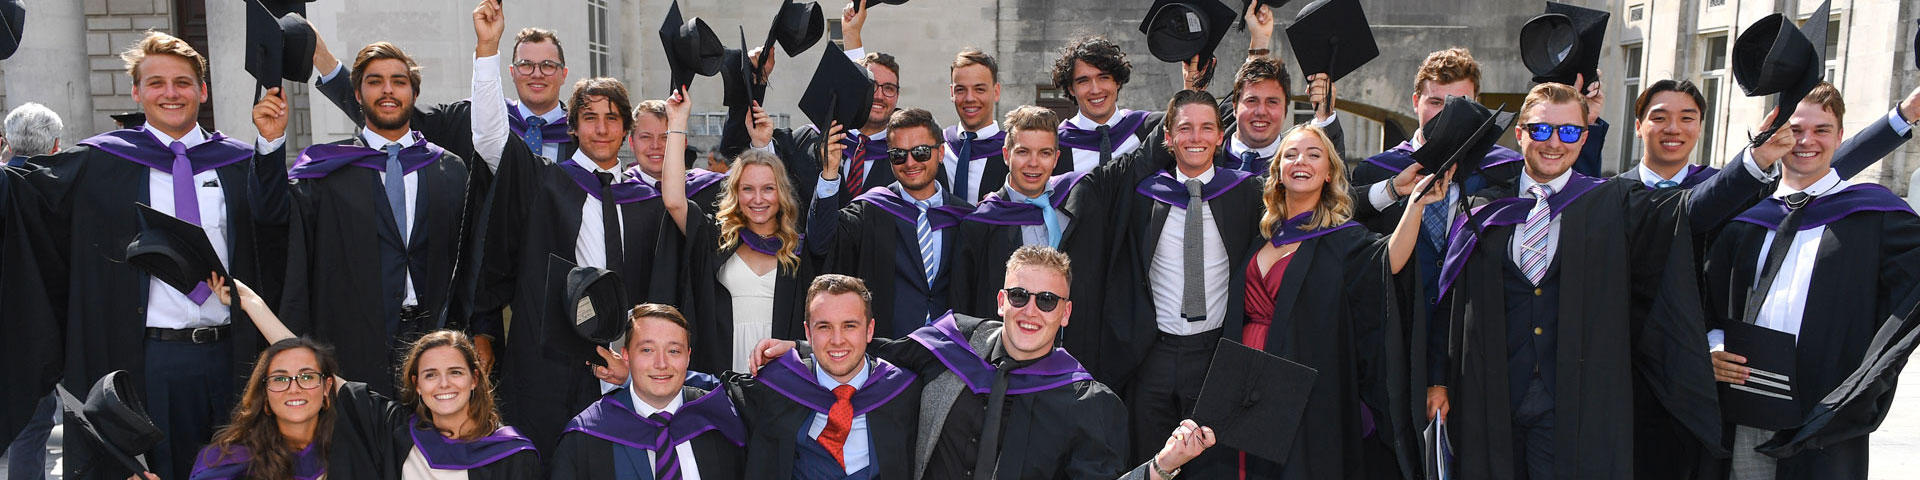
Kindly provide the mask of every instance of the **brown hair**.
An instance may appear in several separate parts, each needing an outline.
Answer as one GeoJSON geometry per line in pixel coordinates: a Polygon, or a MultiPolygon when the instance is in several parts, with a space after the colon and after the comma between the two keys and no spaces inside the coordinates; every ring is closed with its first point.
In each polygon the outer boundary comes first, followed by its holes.
{"type": "Polygon", "coordinates": [[[171,55],[179,57],[194,65],[199,83],[205,84],[209,77],[209,68],[206,58],[184,40],[165,33],[148,30],[142,38],[119,55],[125,64],[125,70],[137,85],[139,81],[139,66],[148,57],[154,55],[171,55]]]}
{"type": "Polygon", "coordinates": [[[286,444],[268,404],[267,378],[272,360],[283,352],[307,348],[315,357],[323,380],[322,387],[327,389],[321,396],[323,403],[320,407],[310,447],[321,458],[327,458],[336,412],[333,406],[335,386],[333,376],[339,369],[332,348],[305,337],[293,337],[274,342],[259,355],[239,402],[234,406],[228,423],[216,433],[209,444],[221,459],[241,453],[234,448],[243,448],[250,456],[247,461],[246,476],[250,478],[292,478],[295,451],[286,444]]]}
{"type": "Polygon", "coordinates": [[[632,117],[636,119],[642,115],[648,115],[664,122],[667,116],[666,111],[667,105],[665,100],[651,99],[642,101],[634,106],[632,117]]]}
{"type": "Polygon", "coordinates": [[[635,306],[628,313],[630,323],[628,335],[623,347],[630,347],[635,338],[633,332],[637,331],[639,323],[642,319],[651,318],[666,320],[680,327],[685,331],[688,341],[688,345],[691,346],[694,334],[685,316],[676,308],[670,305],[654,303],[646,303],[635,306]]]}
{"type": "Polygon", "coordinates": [[[572,107],[567,109],[569,126],[579,125],[578,117],[591,97],[600,97],[607,100],[616,114],[621,118],[624,132],[631,132],[634,127],[635,111],[630,102],[627,88],[619,80],[607,77],[594,77],[576,81],[569,103],[572,107]]]}
{"type": "Polygon", "coordinates": [[[1234,82],[1229,97],[1236,104],[1240,99],[1246,86],[1263,81],[1271,80],[1277,82],[1282,89],[1284,96],[1290,96],[1292,92],[1290,81],[1290,76],[1283,64],[1279,60],[1263,56],[1252,56],[1247,59],[1235,74],[1234,82]]]}
{"type": "Polygon", "coordinates": [[[1060,120],[1058,114],[1050,109],[1033,105],[1023,105],[1008,112],[1003,122],[1002,128],[1008,133],[1008,141],[1012,141],[1016,132],[1031,131],[1044,131],[1056,134],[1060,120]]]}
{"type": "Polygon", "coordinates": [[[473,429],[456,439],[461,440],[474,440],[489,435],[503,425],[495,405],[493,384],[485,369],[481,368],[473,342],[466,334],[455,330],[440,330],[426,334],[414,342],[404,358],[398,383],[400,400],[403,404],[411,406],[423,427],[437,430],[431,424],[432,414],[423,401],[417,388],[420,360],[427,351],[442,347],[451,347],[460,353],[475,383],[467,405],[467,413],[473,429]]]}
{"type": "MultiPolygon", "coordinates": [[[[1180,107],[1197,104],[1203,104],[1214,110],[1215,122],[1219,122],[1219,107],[1217,98],[1202,90],[1189,90],[1177,91],[1169,101],[1165,114],[1165,119],[1162,125],[1165,132],[1172,132],[1178,123],[1178,111],[1180,107]]],[[[1173,148],[1170,141],[1167,146],[1170,150],[1173,148]]]]}
{"type": "Polygon", "coordinates": [[[997,61],[991,56],[976,48],[970,47],[959,52],[950,65],[950,72],[966,66],[978,65],[983,66],[989,70],[992,82],[999,83],[997,61]]]}
{"type": "Polygon", "coordinates": [[[1543,83],[1533,87],[1526,97],[1520,111],[1523,120],[1534,107],[1545,104],[1560,104],[1571,103],[1579,105],[1582,113],[1581,118],[1583,122],[1589,113],[1587,104],[1582,97],[1572,86],[1556,83],[1543,83]]]}
{"type": "Polygon", "coordinates": [[[554,46],[562,64],[566,63],[563,44],[560,39],[553,31],[542,28],[532,27],[527,27],[520,30],[515,37],[513,59],[517,61],[518,47],[525,43],[535,43],[550,42],[554,46]]]}
{"type": "Polygon", "coordinates": [[[1025,245],[1015,250],[1010,256],[1005,265],[1006,271],[1010,274],[1023,267],[1031,267],[1040,268],[1061,275],[1068,284],[1072,284],[1071,259],[1067,254],[1053,248],[1042,245],[1025,245]]]}
{"type": "Polygon", "coordinates": [[[1845,104],[1840,92],[1833,84],[1823,81],[1816,85],[1801,101],[1813,103],[1819,105],[1827,110],[1835,116],[1836,123],[1844,119],[1845,111],[1845,104]]]}
{"type": "Polygon", "coordinates": [[[801,241],[797,226],[801,215],[800,208],[794,199],[796,194],[782,161],[776,155],[759,150],[747,149],[730,163],[732,170],[726,177],[715,217],[719,230],[719,250],[726,250],[741,247],[740,232],[748,228],[748,219],[737,198],[738,185],[744,175],[744,168],[755,165],[765,166],[770,169],[775,179],[778,202],[778,210],[773,220],[775,227],[774,237],[781,241],[781,245],[775,256],[782,270],[791,273],[798,269],[800,261],[798,253],[801,241]]]}
{"type": "Polygon", "coordinates": [[[367,66],[372,62],[377,60],[388,59],[400,60],[405,64],[408,70],[408,76],[413,92],[417,95],[421,88],[421,69],[414,60],[397,46],[389,42],[379,41],[368,45],[358,52],[352,65],[351,81],[356,89],[360,86],[365,75],[367,66]]]}
{"type": "Polygon", "coordinates": [[[897,76],[900,72],[900,68],[898,63],[892,55],[878,52],[869,52],[856,63],[864,67],[874,63],[886,68],[897,76]]]}
{"type": "Polygon", "coordinates": [[[1077,38],[1061,49],[1053,65],[1052,82],[1068,100],[1078,101],[1072,94],[1073,70],[1076,61],[1082,61],[1097,69],[1110,75],[1118,85],[1123,86],[1130,81],[1131,66],[1124,53],[1118,45],[1104,37],[1091,35],[1077,38]]]}
{"type": "Polygon", "coordinates": [[[872,295],[864,281],[856,277],[838,274],[824,274],[814,278],[808,288],[805,301],[807,305],[811,305],[814,299],[821,295],[831,294],[835,295],[844,294],[855,294],[861,299],[867,313],[863,316],[872,319],[872,295]]]}
{"type": "MultiPolygon", "coordinates": [[[[1348,173],[1330,138],[1322,128],[1309,124],[1300,124],[1290,129],[1281,139],[1281,145],[1287,139],[1303,135],[1315,137],[1320,143],[1329,166],[1330,182],[1321,189],[1320,195],[1309,222],[1302,229],[1315,229],[1336,226],[1351,219],[1353,207],[1349,192],[1348,173]]],[[[1286,215],[1286,190],[1282,183],[1282,162],[1277,159],[1269,164],[1262,197],[1266,209],[1260,221],[1260,235],[1264,238],[1271,238],[1276,227],[1288,219],[1286,215]]]]}
{"type": "Polygon", "coordinates": [[[1473,91],[1477,96],[1480,92],[1480,81],[1481,75],[1479,65],[1467,48],[1455,47],[1434,52],[1427,56],[1416,73],[1414,91],[1418,94],[1425,94],[1425,84],[1430,81],[1436,84],[1446,84],[1464,80],[1472,83],[1473,91]]]}
{"type": "Polygon", "coordinates": [[[945,141],[943,133],[928,110],[916,108],[908,108],[895,111],[890,117],[886,127],[888,132],[897,132],[901,129],[918,127],[926,129],[931,135],[937,144],[945,141]]]}

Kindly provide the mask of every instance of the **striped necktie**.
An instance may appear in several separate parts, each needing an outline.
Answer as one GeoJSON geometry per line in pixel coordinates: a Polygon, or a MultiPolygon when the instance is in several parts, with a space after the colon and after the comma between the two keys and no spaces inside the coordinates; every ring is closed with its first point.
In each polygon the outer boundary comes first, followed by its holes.
{"type": "Polygon", "coordinates": [[[1530,282],[1537,286],[1543,279],[1549,263],[1553,257],[1556,243],[1552,237],[1550,226],[1552,216],[1548,200],[1552,193],[1553,188],[1545,184],[1534,184],[1527,191],[1536,199],[1536,203],[1529,212],[1526,222],[1520,231],[1523,240],[1520,266],[1530,282]]]}
{"type": "Polygon", "coordinates": [[[660,447],[656,454],[656,461],[654,462],[655,480],[680,480],[681,476],[676,444],[672,444],[668,439],[673,413],[662,411],[649,416],[649,418],[662,425],[660,447]]]}
{"type": "Polygon", "coordinates": [[[929,203],[925,201],[914,201],[915,205],[919,208],[919,214],[916,221],[916,232],[923,262],[923,268],[929,286],[933,285],[937,272],[938,265],[935,254],[933,230],[928,219],[929,203]]]}

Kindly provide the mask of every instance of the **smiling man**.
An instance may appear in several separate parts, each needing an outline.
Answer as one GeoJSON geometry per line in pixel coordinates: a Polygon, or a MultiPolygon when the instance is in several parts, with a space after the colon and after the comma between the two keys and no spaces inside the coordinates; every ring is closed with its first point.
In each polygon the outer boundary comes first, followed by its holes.
{"type": "Polygon", "coordinates": [[[944,133],[948,144],[941,181],[963,199],[971,203],[1000,188],[1006,182],[1008,165],[1002,151],[1007,137],[995,120],[996,104],[999,100],[1001,88],[998,78],[998,66],[994,58],[977,49],[969,48],[958,53],[950,66],[950,96],[960,120],[960,125],[948,127],[944,133]]]}
{"type": "Polygon", "coordinates": [[[1063,47],[1053,65],[1051,76],[1053,86],[1075,103],[1079,111],[1077,115],[1060,123],[1058,133],[1066,161],[1056,167],[1056,174],[1071,171],[1086,172],[1141,147],[1148,136],[1158,128],[1164,117],[1162,113],[1122,109],[1118,107],[1121,91],[1130,79],[1132,68],[1124,53],[1117,44],[1101,36],[1083,36],[1063,47]]]}
{"type": "MultiPolygon", "coordinates": [[[[1705,98],[1691,81],[1661,80],[1650,85],[1635,102],[1635,133],[1645,146],[1639,166],[1621,173],[1620,177],[1639,180],[1649,188],[1692,188],[1718,172],[1718,168],[1690,163],[1703,127],[1705,98]]],[[[1890,153],[1910,138],[1910,119],[1920,119],[1920,89],[1917,89],[1885,116],[1885,121],[1872,123],[1862,132],[1851,137],[1833,150],[1831,166],[1843,179],[1851,177],[1890,153]]]]}

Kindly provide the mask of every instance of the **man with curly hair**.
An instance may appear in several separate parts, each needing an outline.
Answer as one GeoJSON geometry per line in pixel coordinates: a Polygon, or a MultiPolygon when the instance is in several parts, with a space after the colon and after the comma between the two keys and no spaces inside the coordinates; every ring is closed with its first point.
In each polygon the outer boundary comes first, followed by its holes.
{"type": "Polygon", "coordinates": [[[1055,169],[1056,174],[1071,171],[1085,172],[1141,147],[1149,135],[1162,123],[1163,115],[1156,112],[1122,109],[1117,106],[1122,89],[1130,80],[1132,67],[1119,45],[1104,37],[1095,35],[1076,38],[1060,50],[1060,55],[1054,62],[1051,76],[1053,85],[1074,102],[1079,111],[1077,115],[1061,123],[1058,132],[1064,160],[1055,169]]]}

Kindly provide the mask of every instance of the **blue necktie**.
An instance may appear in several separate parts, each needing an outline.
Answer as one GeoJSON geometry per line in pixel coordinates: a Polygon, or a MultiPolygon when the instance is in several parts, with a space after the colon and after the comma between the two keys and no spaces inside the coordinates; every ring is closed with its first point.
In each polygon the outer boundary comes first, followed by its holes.
{"type": "Polygon", "coordinates": [[[1454,199],[1454,191],[1448,188],[1445,199],[1428,205],[1423,209],[1422,231],[1427,240],[1439,251],[1444,254],[1447,249],[1449,224],[1447,214],[1454,199]]]}
{"type": "Polygon", "coordinates": [[[1677,187],[1679,183],[1672,180],[1662,180],[1657,182],[1655,186],[1656,189],[1661,189],[1673,187],[1677,187]]]}
{"type": "Polygon", "coordinates": [[[538,153],[542,151],[543,147],[543,136],[542,127],[548,123],[543,117],[535,116],[527,118],[527,130],[523,136],[524,141],[527,143],[531,151],[538,153]]]}
{"type": "Polygon", "coordinates": [[[957,150],[957,177],[953,180],[955,185],[954,192],[971,201],[976,198],[969,193],[969,170],[971,159],[973,142],[978,136],[973,132],[962,132],[962,143],[957,150]]]}
{"type": "Polygon", "coordinates": [[[407,244],[409,235],[408,225],[406,221],[406,204],[404,180],[405,172],[399,161],[399,154],[402,148],[398,143],[390,143],[384,147],[388,157],[385,170],[386,174],[384,180],[385,193],[391,209],[395,224],[400,234],[400,238],[403,245],[407,244]]]}
{"type": "Polygon", "coordinates": [[[1032,204],[1040,208],[1043,214],[1044,224],[1047,231],[1048,243],[1048,247],[1058,248],[1062,233],[1061,228],[1058,223],[1057,213],[1044,194],[1041,198],[1030,198],[1026,200],[1026,203],[1032,204]]]}
{"type": "Polygon", "coordinates": [[[1257,169],[1256,164],[1258,162],[1259,156],[1257,152],[1249,150],[1241,154],[1241,169],[1248,172],[1256,173],[1261,173],[1259,169],[1257,169]]]}

